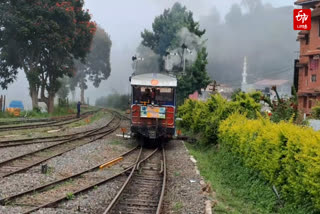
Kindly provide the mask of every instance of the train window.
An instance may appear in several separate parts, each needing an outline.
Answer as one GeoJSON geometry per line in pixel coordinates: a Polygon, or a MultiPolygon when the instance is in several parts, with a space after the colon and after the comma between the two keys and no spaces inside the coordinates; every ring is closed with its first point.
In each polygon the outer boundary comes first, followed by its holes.
{"type": "Polygon", "coordinates": [[[152,102],[157,105],[174,105],[174,89],[172,88],[161,88],[143,87],[133,87],[133,103],[139,104],[144,103],[146,103],[151,104],[152,102]]]}

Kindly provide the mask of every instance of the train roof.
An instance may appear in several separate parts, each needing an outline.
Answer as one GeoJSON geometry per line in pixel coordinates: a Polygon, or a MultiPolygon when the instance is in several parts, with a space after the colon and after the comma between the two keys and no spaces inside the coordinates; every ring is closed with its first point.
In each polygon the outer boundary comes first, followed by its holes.
{"type": "Polygon", "coordinates": [[[144,74],[136,75],[131,77],[131,85],[143,86],[158,87],[177,87],[177,80],[175,77],[157,73],[146,73],[148,74],[144,74]]]}

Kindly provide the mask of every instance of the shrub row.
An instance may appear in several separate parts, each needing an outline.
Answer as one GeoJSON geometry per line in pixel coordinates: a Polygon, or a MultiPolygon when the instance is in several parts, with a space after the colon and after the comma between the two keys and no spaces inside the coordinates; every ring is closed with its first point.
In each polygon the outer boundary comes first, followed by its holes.
{"type": "Polygon", "coordinates": [[[312,130],[311,128],[301,127],[287,122],[273,123],[267,118],[249,119],[244,115],[234,113],[225,120],[220,123],[218,136],[220,143],[227,146],[233,154],[239,157],[244,163],[248,167],[260,173],[272,184],[276,186],[286,200],[291,200],[302,203],[312,203],[315,208],[320,212],[320,133],[312,130]]]}
{"type": "Polygon", "coordinates": [[[202,101],[186,100],[184,104],[178,108],[178,115],[182,120],[179,125],[182,128],[189,131],[193,134],[201,137],[201,142],[206,144],[213,143],[217,142],[217,137],[219,125],[221,121],[225,119],[234,112],[246,113],[249,118],[256,118],[256,113],[260,111],[261,107],[260,103],[260,93],[248,94],[242,93],[238,93],[233,99],[232,101],[228,101],[219,94],[213,96],[205,102],[202,101]]]}

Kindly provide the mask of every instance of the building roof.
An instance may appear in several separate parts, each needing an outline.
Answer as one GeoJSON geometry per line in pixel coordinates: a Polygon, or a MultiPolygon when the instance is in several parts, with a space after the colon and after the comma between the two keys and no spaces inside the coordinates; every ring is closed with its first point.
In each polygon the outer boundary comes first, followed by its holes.
{"type": "Polygon", "coordinates": [[[293,4],[298,5],[302,5],[316,3],[320,1],[320,0],[298,0],[293,4]]]}
{"type": "Polygon", "coordinates": [[[176,77],[166,75],[158,73],[148,73],[146,74],[136,75],[131,77],[131,85],[143,86],[158,87],[177,87],[177,81],[176,77]]]}
{"type": "Polygon", "coordinates": [[[257,86],[274,86],[274,85],[276,86],[283,85],[289,82],[288,80],[278,80],[268,79],[264,79],[259,81],[258,81],[255,83],[253,83],[257,86]]]}

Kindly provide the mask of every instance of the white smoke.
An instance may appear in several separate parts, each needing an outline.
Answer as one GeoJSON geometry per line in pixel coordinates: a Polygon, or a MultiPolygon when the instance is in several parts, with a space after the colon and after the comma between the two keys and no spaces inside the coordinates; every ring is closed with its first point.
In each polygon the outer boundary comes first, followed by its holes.
{"type": "Polygon", "coordinates": [[[133,67],[135,71],[136,74],[151,73],[159,73],[160,71],[160,56],[158,55],[152,50],[148,47],[147,47],[143,45],[141,43],[137,49],[137,55],[135,56],[137,59],[133,61],[133,67]]]}
{"type": "Polygon", "coordinates": [[[190,32],[186,27],[183,27],[177,34],[179,44],[174,46],[177,47],[178,45],[178,48],[170,49],[168,51],[168,55],[164,58],[165,62],[165,67],[167,71],[172,71],[176,68],[174,67],[178,67],[182,68],[184,63],[184,57],[186,62],[186,67],[191,66],[194,62],[196,60],[198,51],[204,46],[205,41],[203,41],[200,37],[195,34],[190,32]]]}

